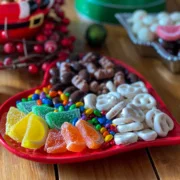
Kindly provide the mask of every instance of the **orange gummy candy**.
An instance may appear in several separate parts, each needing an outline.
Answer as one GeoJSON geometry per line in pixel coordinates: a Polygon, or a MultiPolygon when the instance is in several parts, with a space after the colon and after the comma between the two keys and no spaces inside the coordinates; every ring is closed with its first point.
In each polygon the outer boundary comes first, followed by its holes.
{"type": "Polygon", "coordinates": [[[89,123],[87,121],[83,120],[80,119],[76,124],[76,126],[79,130],[85,141],[88,148],[91,149],[97,149],[103,144],[104,140],[103,136],[89,123]]]}
{"type": "Polygon", "coordinates": [[[70,151],[75,152],[79,152],[83,151],[86,147],[85,141],[84,140],[78,129],[78,128],[67,122],[64,122],[61,127],[61,132],[67,145],[66,148],[70,151]]]}
{"type": "Polygon", "coordinates": [[[63,137],[61,133],[61,131],[54,129],[53,129],[49,130],[49,131],[46,141],[44,149],[47,153],[62,153],[67,151],[66,146],[66,144],[63,137]]]}

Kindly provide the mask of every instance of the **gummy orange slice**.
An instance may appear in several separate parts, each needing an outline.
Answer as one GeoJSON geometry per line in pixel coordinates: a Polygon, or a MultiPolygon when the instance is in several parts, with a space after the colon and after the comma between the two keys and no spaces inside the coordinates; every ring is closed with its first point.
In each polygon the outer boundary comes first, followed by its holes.
{"type": "Polygon", "coordinates": [[[83,151],[86,147],[85,141],[84,140],[78,129],[78,128],[67,122],[64,122],[61,127],[61,131],[62,135],[63,136],[67,146],[65,147],[70,151],[75,152],[79,152],[83,151]]]}
{"type": "Polygon", "coordinates": [[[76,124],[76,126],[79,130],[85,141],[88,148],[91,149],[97,149],[103,144],[104,140],[103,136],[89,123],[87,121],[83,120],[80,119],[76,124]]]}
{"type": "Polygon", "coordinates": [[[62,153],[67,151],[66,146],[66,144],[63,137],[61,133],[62,132],[55,129],[52,129],[50,130],[49,131],[46,141],[44,149],[47,153],[62,153]]]}

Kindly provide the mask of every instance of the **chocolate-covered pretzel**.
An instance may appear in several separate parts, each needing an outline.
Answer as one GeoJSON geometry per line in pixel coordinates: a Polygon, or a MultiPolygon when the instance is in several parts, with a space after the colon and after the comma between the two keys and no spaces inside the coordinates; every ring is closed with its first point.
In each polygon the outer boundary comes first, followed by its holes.
{"type": "Polygon", "coordinates": [[[91,89],[89,90],[95,93],[97,93],[99,90],[99,83],[96,81],[92,81],[90,84],[89,88],[91,89]]]}
{"type": "Polygon", "coordinates": [[[119,71],[115,73],[113,80],[114,80],[114,84],[116,87],[120,85],[125,83],[124,73],[121,71],[119,71]]]}
{"type": "Polygon", "coordinates": [[[73,77],[72,80],[72,84],[80,90],[84,92],[88,92],[89,88],[89,87],[86,81],[83,79],[78,75],[77,75],[73,77]]]}
{"type": "Polygon", "coordinates": [[[114,76],[114,69],[112,68],[107,69],[103,69],[99,68],[94,74],[94,75],[97,80],[101,80],[111,78],[114,76]]]}
{"type": "Polygon", "coordinates": [[[102,57],[99,61],[99,63],[102,67],[106,69],[110,68],[114,68],[114,64],[109,60],[105,57],[102,57]]]}
{"type": "Polygon", "coordinates": [[[86,63],[86,66],[87,70],[90,74],[94,74],[97,70],[97,68],[95,64],[93,63],[86,63]]]}

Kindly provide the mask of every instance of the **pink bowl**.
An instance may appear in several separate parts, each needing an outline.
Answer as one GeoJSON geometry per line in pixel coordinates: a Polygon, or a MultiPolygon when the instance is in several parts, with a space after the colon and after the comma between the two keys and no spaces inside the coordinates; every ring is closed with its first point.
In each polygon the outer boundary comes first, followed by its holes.
{"type": "Polygon", "coordinates": [[[18,144],[11,139],[6,136],[4,136],[3,129],[5,129],[5,123],[6,119],[5,116],[10,107],[11,106],[15,106],[17,100],[19,100],[24,97],[27,97],[28,95],[33,93],[35,89],[39,89],[49,84],[49,77],[50,79],[49,71],[51,67],[55,66],[57,61],[52,63],[45,74],[42,84],[38,87],[22,92],[12,97],[2,104],[0,108],[0,130],[1,128],[0,137],[0,143],[8,150],[14,154],[20,157],[30,160],[45,163],[70,163],[79,162],[97,159],[103,158],[120,153],[137,149],[155,146],[160,146],[180,144],[180,126],[175,119],[168,110],[164,103],[152,87],[150,83],[145,80],[144,77],[131,67],[120,61],[115,59],[109,58],[118,65],[125,67],[128,71],[133,73],[137,75],[145,84],[150,94],[154,96],[158,103],[158,108],[169,115],[173,120],[175,125],[174,129],[170,132],[167,137],[163,138],[159,138],[153,141],[149,142],[143,141],[139,141],[133,144],[125,146],[123,145],[117,146],[115,145],[105,150],[100,149],[95,151],[90,150],[86,150],[80,153],[73,153],[69,152],[61,154],[57,154],[53,155],[52,154],[48,154],[41,149],[34,151],[23,148],[18,144]]]}

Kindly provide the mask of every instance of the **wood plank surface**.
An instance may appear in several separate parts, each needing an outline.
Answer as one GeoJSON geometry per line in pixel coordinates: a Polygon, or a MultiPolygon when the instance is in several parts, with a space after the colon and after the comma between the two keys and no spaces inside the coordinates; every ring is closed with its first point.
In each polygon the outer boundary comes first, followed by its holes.
{"type": "MultiPolygon", "coordinates": [[[[90,180],[99,179],[109,179],[107,180],[116,179],[156,179],[159,177],[164,180],[172,179],[173,180],[180,179],[180,146],[175,146],[173,147],[166,147],[150,148],[149,153],[144,149],[121,154],[101,160],[74,164],[62,165],[58,165],[59,179],[61,180],[92,179],[90,180]],[[148,158],[150,153],[152,161],[148,158]],[[154,168],[156,169],[157,173],[155,176],[154,168]]],[[[73,0],[66,0],[66,4],[63,9],[64,9],[67,15],[72,21],[70,27],[71,33],[77,37],[77,41],[75,45],[75,50],[78,52],[95,51],[121,60],[132,66],[140,72],[153,86],[162,98],[176,119],[180,122],[180,75],[175,75],[170,72],[158,58],[146,57],[142,57],[137,50],[136,46],[131,43],[125,31],[122,27],[113,25],[114,26],[107,25],[108,35],[105,45],[99,49],[93,49],[88,47],[84,39],[85,30],[88,26],[89,22],[80,21],[73,8],[73,0]]],[[[7,151],[4,148],[0,147],[0,179],[7,180],[46,179],[56,179],[53,165],[48,165],[32,162],[18,158],[7,151]]],[[[25,70],[18,70],[16,71],[0,71],[0,104],[6,99],[20,91],[37,86],[42,81],[42,73],[35,76],[31,75],[25,70]]],[[[169,11],[176,10],[176,11],[180,10],[180,0],[168,0],[167,4],[169,11]]]]}

